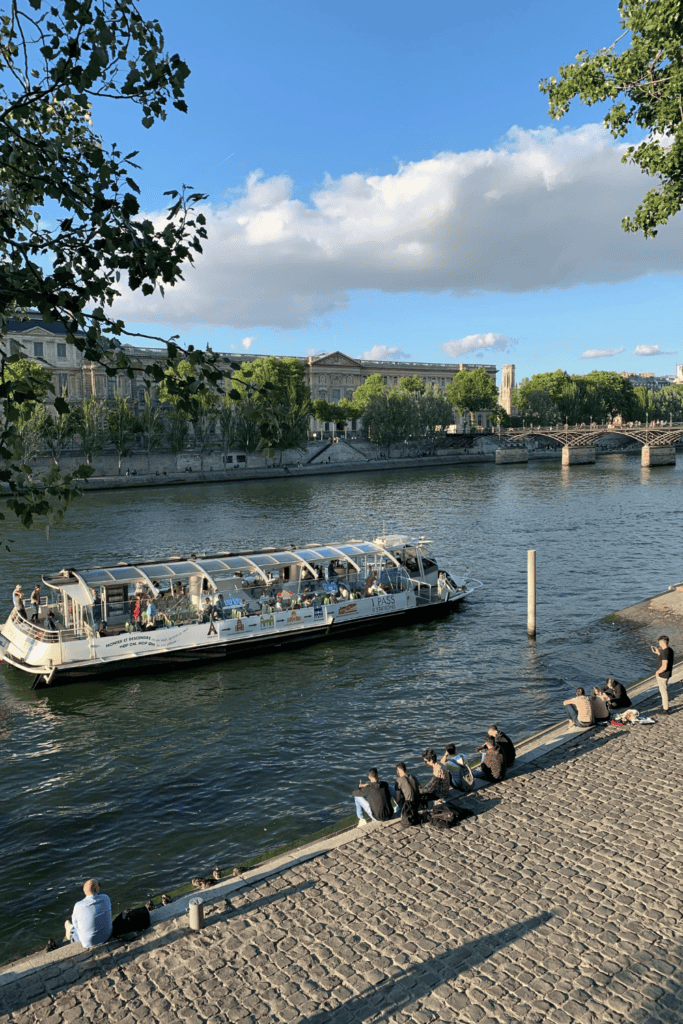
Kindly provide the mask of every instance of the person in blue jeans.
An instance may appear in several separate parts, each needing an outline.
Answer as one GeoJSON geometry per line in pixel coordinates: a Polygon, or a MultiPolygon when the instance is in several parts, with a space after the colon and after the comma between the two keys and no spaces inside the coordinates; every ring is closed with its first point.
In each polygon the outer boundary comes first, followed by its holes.
{"type": "Polygon", "coordinates": [[[394,813],[392,804],[391,795],[388,785],[385,781],[380,781],[377,768],[371,768],[368,773],[368,782],[364,783],[360,780],[358,789],[353,791],[359,827],[365,826],[366,822],[364,815],[364,811],[371,820],[384,821],[391,819],[394,813]]]}

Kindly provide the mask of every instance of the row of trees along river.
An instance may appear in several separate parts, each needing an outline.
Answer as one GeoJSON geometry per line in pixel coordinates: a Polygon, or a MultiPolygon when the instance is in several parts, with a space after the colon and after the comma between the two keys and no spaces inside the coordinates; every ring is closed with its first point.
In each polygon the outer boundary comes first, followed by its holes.
{"type": "Polygon", "coordinates": [[[658,390],[634,386],[630,380],[614,372],[597,371],[581,376],[558,371],[537,374],[523,381],[511,397],[519,416],[509,416],[498,404],[498,388],[483,368],[460,372],[444,390],[426,385],[420,376],[407,376],[388,391],[381,374],[373,374],[348,398],[335,405],[321,399],[311,400],[303,365],[298,359],[265,357],[242,366],[219,390],[201,389],[183,403],[169,385],[171,376],[193,384],[193,366],[187,359],[168,369],[157,387],[146,390],[142,410],[137,414],[130,400],[117,393],[109,404],[97,397],[70,404],[66,415],[55,415],[46,407],[52,373],[38,363],[20,359],[9,368],[34,396],[21,404],[18,425],[23,460],[28,463],[46,452],[57,466],[61,456],[78,438],[87,466],[109,443],[123,460],[137,450],[149,455],[163,448],[177,454],[190,445],[202,455],[212,450],[239,451],[248,454],[264,448],[280,451],[303,449],[309,438],[310,415],[339,429],[360,421],[367,436],[380,446],[412,442],[429,449],[436,446],[444,428],[452,422],[455,407],[464,418],[486,409],[491,420],[504,426],[526,424],[546,426],[567,422],[602,422],[619,415],[625,421],[683,420],[683,386],[673,384],[658,390]]]}

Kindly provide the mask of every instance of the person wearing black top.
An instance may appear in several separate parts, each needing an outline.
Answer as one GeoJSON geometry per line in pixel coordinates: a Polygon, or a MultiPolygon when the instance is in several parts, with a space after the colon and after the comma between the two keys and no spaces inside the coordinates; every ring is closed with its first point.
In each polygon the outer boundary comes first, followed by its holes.
{"type": "Polygon", "coordinates": [[[662,713],[668,715],[669,708],[668,685],[672,672],[674,656],[674,651],[669,646],[669,638],[665,635],[661,635],[657,641],[657,647],[652,646],[651,650],[658,656],[658,660],[655,675],[658,684],[662,702],[662,713]]]}
{"type": "Polygon", "coordinates": [[[389,788],[387,782],[379,780],[379,774],[377,768],[371,768],[368,773],[368,783],[359,782],[359,788],[353,791],[355,801],[359,827],[365,825],[366,821],[362,814],[364,810],[372,820],[385,821],[393,818],[393,810],[389,788]]]}
{"type": "Polygon", "coordinates": [[[604,691],[611,709],[624,709],[631,707],[631,701],[624,686],[617,681],[612,677],[608,677],[604,691]]]}
{"type": "Polygon", "coordinates": [[[408,773],[405,763],[400,761],[396,766],[397,774],[397,782],[394,790],[398,806],[400,810],[403,823],[409,825],[416,825],[420,823],[419,809],[420,803],[420,787],[416,778],[408,773]]]}
{"type": "Polygon", "coordinates": [[[487,735],[493,739],[503,755],[505,762],[506,771],[510,769],[514,763],[516,756],[516,751],[513,743],[509,737],[495,724],[488,728],[487,735]]]}

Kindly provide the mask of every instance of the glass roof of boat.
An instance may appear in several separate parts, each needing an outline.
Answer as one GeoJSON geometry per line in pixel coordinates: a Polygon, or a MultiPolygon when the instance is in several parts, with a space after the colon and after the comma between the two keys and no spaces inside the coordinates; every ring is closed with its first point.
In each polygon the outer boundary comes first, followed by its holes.
{"type": "MultiPolygon", "coordinates": [[[[329,547],[308,548],[292,551],[278,551],[198,559],[194,561],[170,561],[162,563],[119,566],[87,569],[78,572],[78,576],[88,586],[128,583],[151,580],[155,581],[200,573],[212,576],[232,575],[237,571],[249,572],[304,562],[310,563],[338,559],[340,555],[351,558],[369,554],[383,553],[385,549],[374,542],[358,542],[329,547]]],[[[60,587],[59,574],[50,577],[52,586],[60,587]]]]}

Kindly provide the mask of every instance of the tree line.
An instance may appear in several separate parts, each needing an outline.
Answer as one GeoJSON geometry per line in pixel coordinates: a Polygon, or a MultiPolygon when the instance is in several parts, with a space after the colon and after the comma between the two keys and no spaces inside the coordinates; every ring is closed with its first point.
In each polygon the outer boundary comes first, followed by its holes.
{"type": "Polygon", "coordinates": [[[512,394],[512,405],[518,410],[520,426],[523,420],[527,425],[546,426],[594,422],[605,423],[619,417],[626,422],[673,420],[683,420],[683,386],[673,384],[657,390],[635,385],[617,372],[595,371],[585,375],[571,375],[559,368],[557,371],[540,373],[522,381],[512,394]]]}

